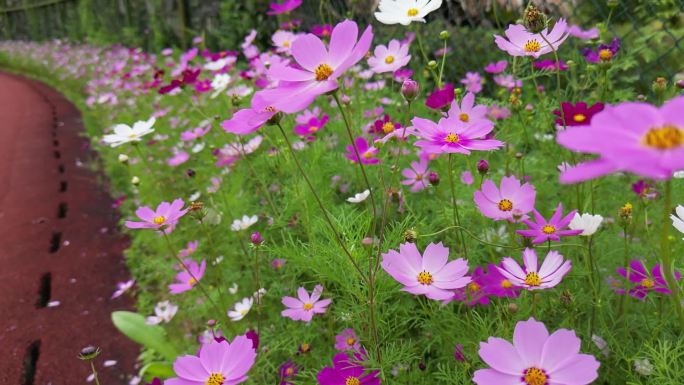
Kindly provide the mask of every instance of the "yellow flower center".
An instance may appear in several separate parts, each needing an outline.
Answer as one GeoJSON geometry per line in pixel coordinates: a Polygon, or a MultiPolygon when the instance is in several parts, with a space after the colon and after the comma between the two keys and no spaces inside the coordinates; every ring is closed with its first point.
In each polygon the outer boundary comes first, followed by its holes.
{"type": "Polygon", "coordinates": [[[609,49],[603,49],[599,51],[598,55],[600,60],[603,61],[609,61],[611,60],[613,56],[613,52],[609,49]]]}
{"type": "Polygon", "coordinates": [[[527,385],[543,385],[547,384],[548,377],[544,371],[534,367],[526,369],[524,373],[523,379],[527,385]]]}
{"type": "Polygon", "coordinates": [[[502,280],[500,285],[501,285],[502,288],[507,289],[511,288],[514,285],[507,279],[503,279],[505,280],[502,280]]]}
{"type": "Polygon", "coordinates": [[[665,150],[684,146],[684,129],[671,125],[667,125],[660,128],[656,128],[650,129],[642,139],[642,143],[649,147],[655,148],[661,150],[665,150]]]}
{"type": "Polygon", "coordinates": [[[306,303],[303,305],[303,309],[307,311],[312,310],[314,306],[312,306],[314,305],[310,303],[306,303]]]}
{"type": "Polygon", "coordinates": [[[316,126],[313,125],[309,127],[309,132],[315,133],[316,132],[320,129],[318,128],[320,127],[316,126]]]}
{"type": "Polygon", "coordinates": [[[360,385],[360,380],[356,377],[350,376],[345,379],[345,385],[360,385]]]}
{"type": "Polygon", "coordinates": [[[468,122],[469,120],[469,115],[466,113],[460,113],[459,118],[462,122],[468,122]]]}
{"type": "Polygon", "coordinates": [[[268,106],[264,108],[264,111],[267,112],[276,112],[276,109],[272,106],[268,106]]]}
{"type": "Polygon", "coordinates": [[[324,63],[317,66],[314,71],[316,81],[322,81],[326,80],[332,75],[333,71],[332,67],[329,65],[324,63]]]}
{"type": "Polygon", "coordinates": [[[221,385],[224,383],[225,379],[223,375],[218,373],[212,373],[209,378],[205,383],[205,385],[221,385]]]}
{"type": "Polygon", "coordinates": [[[289,41],[285,41],[282,43],[283,47],[288,47],[290,46],[290,42],[289,41]]]}
{"type": "Polygon", "coordinates": [[[247,314],[247,310],[245,309],[241,310],[240,309],[240,314],[244,316],[245,315],[247,314]]]}
{"type": "Polygon", "coordinates": [[[655,286],[655,282],[652,279],[646,278],[641,281],[641,285],[648,289],[650,289],[654,287],[655,286]]]}
{"type": "Polygon", "coordinates": [[[386,64],[392,64],[395,60],[394,56],[390,55],[386,57],[384,61],[385,61],[386,64]]]}
{"type": "Polygon", "coordinates": [[[362,154],[363,159],[364,158],[367,159],[371,159],[373,156],[374,155],[373,152],[369,151],[367,151],[362,154]]]}
{"type": "Polygon", "coordinates": [[[416,182],[417,181],[421,181],[423,178],[423,174],[417,173],[415,177],[416,182]]]}
{"type": "Polygon", "coordinates": [[[527,41],[524,46],[524,51],[527,52],[539,52],[541,48],[541,44],[536,40],[532,39],[534,40],[527,41]]]}
{"type": "Polygon", "coordinates": [[[293,375],[294,371],[295,370],[291,367],[288,367],[285,371],[286,375],[289,376],[293,375]]]}
{"type": "Polygon", "coordinates": [[[447,135],[444,140],[449,143],[456,143],[460,141],[459,135],[451,133],[447,135]]]}
{"type": "Polygon", "coordinates": [[[556,228],[554,226],[550,225],[546,225],[542,227],[542,232],[546,234],[553,234],[556,232],[556,228]]]}
{"type": "Polygon", "coordinates": [[[420,284],[425,285],[429,285],[433,283],[433,279],[432,275],[429,272],[423,271],[418,274],[417,279],[420,284]]]}
{"type": "Polygon", "coordinates": [[[393,123],[392,122],[388,122],[384,124],[383,123],[382,129],[385,134],[388,134],[394,131],[395,127],[393,123]]]}
{"type": "Polygon", "coordinates": [[[156,225],[162,225],[166,220],[167,219],[163,216],[158,216],[154,218],[153,221],[156,225]]]}
{"type": "Polygon", "coordinates": [[[416,16],[419,12],[420,11],[416,8],[409,8],[407,12],[407,16],[412,17],[416,16]]]}
{"type": "Polygon", "coordinates": [[[352,337],[348,338],[347,339],[346,341],[347,345],[352,346],[355,344],[356,340],[355,338],[350,338],[352,337]]]}
{"type": "Polygon", "coordinates": [[[524,282],[528,285],[531,286],[539,286],[541,283],[541,279],[537,273],[535,272],[531,272],[527,274],[524,282]]]}
{"type": "Polygon", "coordinates": [[[128,138],[131,139],[135,139],[137,138],[137,134],[133,133],[132,133],[128,135],[128,138]]]}
{"type": "Polygon", "coordinates": [[[580,123],[585,121],[587,117],[583,114],[575,114],[573,117],[574,121],[580,123]]]}
{"type": "Polygon", "coordinates": [[[480,285],[474,282],[471,282],[467,287],[469,291],[474,292],[476,292],[480,290],[480,285]]]}
{"type": "Polygon", "coordinates": [[[306,343],[302,343],[300,346],[300,351],[304,353],[308,352],[310,349],[310,344],[306,343]]]}
{"type": "Polygon", "coordinates": [[[499,210],[507,212],[507,211],[511,211],[513,208],[513,204],[510,200],[506,199],[502,199],[498,204],[498,206],[499,210]]]}
{"type": "Polygon", "coordinates": [[[189,282],[188,280],[188,285],[193,286],[197,283],[197,280],[194,278],[190,278],[189,282]]]}

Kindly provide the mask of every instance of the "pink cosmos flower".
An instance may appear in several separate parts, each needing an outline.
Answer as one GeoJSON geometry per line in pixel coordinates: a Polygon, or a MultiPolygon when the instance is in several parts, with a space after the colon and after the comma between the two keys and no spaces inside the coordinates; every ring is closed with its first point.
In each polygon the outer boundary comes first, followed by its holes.
{"type": "Polygon", "coordinates": [[[474,123],[482,121],[487,121],[493,126],[487,117],[487,106],[483,105],[475,105],[475,93],[471,92],[468,92],[461,101],[460,105],[455,101],[452,102],[447,114],[458,118],[462,123],[474,123]]]}
{"type": "Polygon", "coordinates": [[[221,126],[226,132],[238,135],[247,135],[256,131],[268,122],[277,112],[275,108],[267,103],[257,95],[255,95],[252,100],[251,108],[242,109],[236,112],[231,119],[226,120],[221,123],[221,126]]]}
{"type": "Polygon", "coordinates": [[[503,142],[493,139],[486,139],[487,135],[492,131],[494,125],[491,121],[485,120],[481,120],[471,123],[464,122],[457,116],[449,114],[449,117],[440,119],[438,124],[430,120],[417,117],[413,118],[412,123],[416,131],[415,135],[419,138],[414,144],[429,153],[441,154],[442,153],[458,153],[467,155],[474,151],[483,151],[496,149],[503,146],[503,142]]]}
{"type": "Polygon", "coordinates": [[[467,72],[464,78],[459,81],[465,86],[467,91],[476,94],[483,90],[482,89],[483,80],[479,73],[473,72],[467,72]]]}
{"type": "Polygon", "coordinates": [[[452,298],[443,302],[447,303],[452,301],[451,300],[459,301],[464,303],[468,306],[483,305],[488,305],[489,303],[488,293],[485,289],[486,274],[482,267],[478,266],[473,271],[471,275],[471,282],[464,287],[456,290],[452,298]]]}
{"type": "Polygon", "coordinates": [[[326,312],[326,307],[333,301],[330,299],[319,300],[324,288],[320,285],[317,285],[313,290],[310,297],[305,288],[301,287],[297,290],[298,298],[286,296],[282,298],[282,303],[288,308],[281,312],[281,316],[297,321],[311,322],[314,314],[322,314],[326,312]]]}
{"type": "Polygon", "coordinates": [[[299,68],[282,65],[274,65],[269,69],[268,74],[271,79],[280,81],[277,88],[259,92],[266,103],[273,106],[276,110],[291,113],[300,111],[308,107],[316,97],[334,90],[338,88],[338,79],[345,71],[363,58],[370,46],[373,37],[372,27],[368,26],[357,42],[358,28],[356,22],[345,20],[335,26],[332,33],[328,50],[320,39],[312,34],[306,34],[298,38],[292,44],[292,55],[299,68]]]}
{"type": "Polygon", "coordinates": [[[290,360],[282,364],[279,369],[279,373],[280,381],[279,385],[295,385],[291,380],[298,374],[299,370],[298,366],[290,360]]]}
{"type": "Polygon", "coordinates": [[[621,103],[615,106],[606,106],[604,110],[593,116],[589,126],[571,127],[557,135],[557,142],[572,151],[598,154],[600,158],[579,164],[563,172],[560,179],[561,183],[575,183],[619,171],[631,172],[640,176],[653,179],[670,179],[675,171],[684,169],[684,113],[684,96],[679,96],[669,101],[659,108],[646,103],[634,102],[621,103]]]}
{"type": "Polygon", "coordinates": [[[501,73],[506,70],[508,63],[505,59],[501,61],[495,62],[487,64],[484,68],[484,71],[488,73],[497,74],[501,73]]]}
{"type": "Polygon", "coordinates": [[[223,338],[220,342],[215,341],[202,345],[198,355],[187,355],[179,356],[175,361],[173,367],[177,377],[165,380],[164,385],[190,385],[209,384],[235,385],[244,382],[248,379],[247,374],[255,362],[256,352],[252,345],[252,340],[242,335],[235,337],[231,344],[223,338]]]}
{"type": "Polygon", "coordinates": [[[307,124],[312,118],[322,119],[320,118],[321,114],[321,111],[319,107],[315,106],[314,108],[305,110],[303,111],[295,117],[295,120],[297,124],[303,125],[307,124]]]}
{"type": "Polygon", "coordinates": [[[576,25],[570,25],[567,31],[569,35],[583,40],[597,39],[599,36],[599,31],[596,27],[586,30],[584,30],[580,27],[576,25]]]}
{"type": "MultiPolygon", "coordinates": [[[[655,264],[649,273],[643,261],[639,260],[632,260],[627,269],[621,267],[616,270],[619,275],[631,282],[638,284],[629,290],[629,294],[633,297],[640,299],[644,299],[650,292],[655,292],[669,295],[671,292],[665,279],[660,264],[655,264]]],[[[682,276],[679,271],[674,271],[675,280],[680,280],[682,276]]]]}
{"type": "Polygon", "coordinates": [[[335,349],[342,351],[349,351],[347,350],[355,351],[359,351],[361,347],[358,336],[356,334],[353,329],[348,329],[343,330],[343,331],[335,337],[335,349]]]}
{"type": "Polygon", "coordinates": [[[462,172],[461,177],[461,182],[466,185],[469,186],[474,182],[474,179],[472,173],[468,170],[466,170],[462,172]]]}
{"type": "Polygon", "coordinates": [[[454,100],[454,87],[452,84],[446,83],[443,88],[439,88],[432,92],[427,98],[425,104],[428,107],[432,109],[441,110],[451,105],[454,100]]]}
{"type": "Polygon", "coordinates": [[[167,160],[167,164],[172,167],[175,167],[180,165],[186,162],[190,157],[188,153],[184,151],[178,151],[180,152],[175,152],[172,157],[167,160]]]}
{"type": "Polygon", "coordinates": [[[464,287],[472,280],[465,276],[468,272],[468,262],[460,258],[448,263],[449,249],[440,242],[439,244],[430,243],[426,248],[422,256],[414,243],[401,244],[398,251],[390,250],[382,255],[382,268],[396,280],[404,286],[401,290],[416,295],[425,295],[428,299],[439,300],[447,300],[453,296],[452,290],[464,287]]]}
{"type": "Polygon", "coordinates": [[[288,31],[278,30],[273,34],[272,39],[273,44],[276,48],[276,52],[280,53],[284,53],[289,55],[291,53],[291,49],[292,43],[296,40],[298,36],[293,33],[288,31]]]}
{"type": "Polygon", "coordinates": [[[479,355],[489,368],[477,370],[474,374],[473,381],[478,385],[588,385],[598,378],[598,369],[600,364],[593,356],[579,353],[581,341],[572,330],[560,329],[549,335],[544,323],[531,319],[518,322],[515,328],[513,339],[513,344],[501,338],[489,337],[488,341],[480,344],[479,355]]]}
{"type": "Polygon", "coordinates": [[[509,90],[511,90],[516,87],[522,87],[522,80],[515,80],[513,75],[505,75],[501,74],[493,77],[494,83],[509,90]]]}
{"type": "Polygon", "coordinates": [[[119,282],[116,284],[117,288],[117,290],[112,294],[111,299],[118,298],[132,288],[135,283],[135,280],[127,280],[129,281],[119,282]]]}
{"type": "Polygon", "coordinates": [[[296,125],[293,131],[296,135],[309,137],[317,133],[325,126],[329,119],[328,115],[325,115],[320,119],[316,117],[312,117],[309,121],[304,124],[296,125]]]}
{"type": "MultiPolygon", "coordinates": [[[[363,137],[356,137],[355,142],[356,148],[360,157],[361,164],[377,164],[381,160],[375,157],[378,153],[378,149],[369,145],[368,141],[363,137]]],[[[345,147],[347,152],[343,155],[348,159],[355,163],[359,163],[359,158],[356,153],[353,145],[349,145],[345,147]]]]}
{"type": "Polygon", "coordinates": [[[585,126],[590,124],[593,116],[604,110],[605,106],[604,104],[599,102],[589,106],[584,102],[573,103],[563,102],[561,104],[562,111],[558,109],[554,110],[552,113],[558,117],[555,121],[558,126],[563,126],[564,121],[566,126],[585,126]]]}
{"type": "Polygon", "coordinates": [[[185,131],[181,133],[180,138],[181,140],[186,141],[190,141],[201,137],[205,135],[210,131],[211,127],[212,126],[208,125],[204,127],[197,127],[191,130],[185,131]]]}
{"type": "Polygon", "coordinates": [[[381,385],[381,380],[377,376],[379,371],[374,371],[367,373],[364,367],[359,363],[365,359],[364,353],[356,353],[352,359],[345,353],[339,353],[333,357],[333,367],[325,367],[318,373],[317,378],[318,384],[323,385],[381,385]]]}
{"type": "Polygon", "coordinates": [[[552,288],[559,284],[562,279],[571,269],[571,260],[564,261],[562,255],[554,250],[550,251],[539,269],[538,264],[538,258],[534,249],[526,248],[522,254],[524,265],[524,270],[512,257],[506,257],[502,260],[501,267],[497,267],[498,271],[514,285],[522,287],[528,290],[535,290],[552,288]]]}
{"type": "Polygon", "coordinates": [[[522,220],[530,229],[515,231],[520,235],[534,238],[531,243],[538,244],[547,241],[560,241],[560,236],[572,236],[581,234],[583,230],[563,230],[571,222],[577,211],[573,210],[564,217],[562,215],[562,205],[560,202],[553,215],[548,221],[534,208],[533,213],[536,223],[526,219],[522,220]]]}
{"type": "Polygon", "coordinates": [[[397,40],[391,40],[387,46],[381,45],[376,46],[373,56],[368,59],[368,64],[373,72],[378,73],[393,72],[405,66],[410,61],[411,57],[409,53],[409,45],[403,45],[397,40]]]}
{"type": "Polygon", "coordinates": [[[285,0],[281,3],[272,3],[269,5],[270,9],[267,13],[267,15],[277,15],[290,12],[302,5],[303,0],[285,0]]]}
{"type": "Polygon", "coordinates": [[[184,203],[182,199],[177,199],[172,202],[173,203],[165,202],[160,203],[155,210],[145,206],[138,208],[135,213],[143,222],[127,221],[125,223],[126,227],[132,229],[139,229],[143,228],[159,230],[163,231],[167,234],[171,233],[175,227],[179,219],[187,213],[187,209],[183,210],[184,203]]]}
{"type": "Polygon", "coordinates": [[[501,107],[495,104],[492,104],[488,109],[487,116],[489,119],[496,120],[506,119],[506,118],[510,117],[511,113],[509,109],[505,107],[501,107]]]}
{"type": "Polygon", "coordinates": [[[487,275],[482,279],[485,287],[485,292],[489,295],[504,298],[517,298],[520,294],[520,287],[514,285],[508,278],[501,274],[497,266],[498,265],[490,264],[487,267],[487,275]]]}
{"type": "Polygon", "coordinates": [[[185,248],[181,250],[180,249],[179,256],[182,258],[188,257],[196,251],[199,245],[199,241],[195,240],[195,241],[188,242],[185,248]]]}
{"type": "Polygon", "coordinates": [[[183,263],[182,270],[175,276],[176,283],[168,285],[170,294],[178,294],[192,289],[202,278],[205,272],[206,266],[206,261],[202,260],[200,265],[195,260],[186,259],[183,263]]]}
{"type": "Polygon", "coordinates": [[[568,36],[567,31],[567,24],[564,19],[560,19],[555,24],[552,30],[547,29],[538,34],[532,33],[526,30],[524,26],[519,24],[511,24],[505,31],[506,38],[495,34],[495,42],[499,48],[512,56],[530,56],[536,59],[542,55],[546,54],[558,49],[568,36]],[[551,43],[551,47],[542,37],[543,35],[551,43]]]}
{"type": "Polygon", "coordinates": [[[474,196],[475,203],[482,214],[494,220],[507,220],[511,222],[518,222],[527,218],[527,214],[534,209],[536,190],[531,184],[527,183],[522,184],[515,176],[504,176],[501,181],[501,189],[497,188],[495,184],[489,179],[485,180],[482,184],[481,190],[475,191],[474,196]]]}
{"type": "Polygon", "coordinates": [[[410,163],[410,168],[402,169],[402,174],[406,179],[401,182],[402,185],[411,186],[410,191],[414,193],[425,189],[430,186],[428,179],[429,172],[427,159],[420,159],[419,162],[414,161],[410,163]]]}
{"type": "Polygon", "coordinates": [[[534,68],[549,71],[554,71],[558,70],[563,71],[567,70],[568,68],[567,64],[561,60],[558,62],[552,59],[547,59],[543,60],[534,61],[533,64],[534,68]]]}
{"type": "Polygon", "coordinates": [[[326,38],[330,36],[332,32],[333,28],[332,25],[328,24],[323,24],[325,25],[313,25],[310,30],[310,32],[317,36],[321,38],[326,38]]]}

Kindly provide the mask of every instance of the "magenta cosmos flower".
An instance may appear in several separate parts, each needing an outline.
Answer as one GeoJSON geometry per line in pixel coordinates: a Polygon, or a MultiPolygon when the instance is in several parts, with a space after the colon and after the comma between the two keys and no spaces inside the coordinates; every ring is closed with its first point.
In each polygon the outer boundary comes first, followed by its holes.
{"type": "Polygon", "coordinates": [[[488,64],[484,67],[484,71],[488,73],[497,74],[502,73],[507,67],[508,63],[505,59],[501,61],[493,62],[488,64]]]}
{"type": "Polygon", "coordinates": [[[599,154],[598,159],[578,164],[562,173],[560,179],[561,183],[575,183],[620,171],[630,172],[650,179],[670,179],[675,171],[684,169],[684,113],[684,96],[679,96],[669,101],[659,108],[646,103],[632,102],[621,103],[615,106],[606,106],[603,111],[595,115],[588,127],[571,127],[557,135],[557,142],[572,151],[599,154]]]}
{"type": "Polygon", "coordinates": [[[177,199],[172,202],[163,202],[159,204],[155,211],[146,206],[138,208],[135,213],[143,222],[127,221],[125,223],[126,227],[132,229],[153,229],[163,231],[167,234],[171,233],[175,227],[179,219],[186,214],[187,209],[183,210],[184,203],[182,199],[177,199]]]}
{"type": "Polygon", "coordinates": [[[517,222],[527,218],[527,214],[533,210],[536,196],[536,190],[531,184],[527,183],[522,184],[518,179],[513,176],[504,176],[501,181],[501,186],[500,190],[490,179],[485,180],[482,184],[481,190],[474,192],[474,200],[478,208],[483,215],[495,220],[507,220],[511,222],[517,222]]]}
{"type": "Polygon", "coordinates": [[[308,323],[311,321],[314,314],[322,314],[326,312],[326,307],[333,301],[330,299],[319,300],[324,288],[320,285],[317,285],[313,290],[310,297],[305,288],[301,287],[297,289],[298,298],[286,296],[282,298],[282,303],[288,308],[281,312],[281,315],[296,321],[303,321],[308,323]]]}
{"type": "Polygon", "coordinates": [[[526,248],[522,254],[524,264],[524,268],[519,265],[512,257],[506,257],[502,260],[501,267],[497,267],[498,271],[505,277],[515,286],[523,287],[528,290],[548,289],[558,285],[564,276],[568,273],[571,268],[571,264],[570,260],[564,260],[562,255],[556,251],[549,251],[540,268],[538,265],[538,258],[534,249],[526,248]]]}
{"type": "Polygon", "coordinates": [[[520,294],[520,287],[516,286],[505,276],[501,273],[495,264],[489,264],[487,267],[487,274],[483,280],[485,287],[485,292],[489,295],[504,298],[517,298],[520,294]]]}
{"type": "Polygon", "coordinates": [[[242,109],[233,114],[232,118],[222,122],[221,126],[226,132],[238,135],[247,135],[256,131],[268,122],[278,112],[273,106],[269,104],[257,95],[252,98],[251,108],[242,109]]]}
{"type": "MultiPolygon", "coordinates": [[[[637,260],[632,260],[628,268],[617,268],[616,272],[629,281],[638,285],[629,290],[629,294],[634,297],[639,299],[643,299],[651,292],[655,292],[663,294],[672,294],[663,275],[660,264],[655,264],[649,273],[643,261],[637,260]]],[[[674,275],[676,280],[681,280],[681,273],[675,270],[674,275]]]]}
{"type": "Polygon", "coordinates": [[[358,337],[353,329],[348,328],[344,330],[339,334],[335,338],[335,349],[342,351],[346,351],[350,350],[353,351],[357,351],[361,348],[358,337]]]}
{"type": "Polygon", "coordinates": [[[268,70],[268,76],[272,79],[280,82],[277,88],[258,92],[268,105],[272,105],[276,110],[291,113],[300,111],[308,107],[316,97],[338,88],[338,79],[345,71],[363,58],[369,49],[373,36],[372,27],[368,26],[358,41],[358,27],[356,23],[347,19],[334,27],[328,49],[320,38],[312,34],[305,34],[293,42],[291,51],[294,59],[298,63],[298,68],[293,67],[282,64],[274,65],[268,70]]]}
{"type": "Polygon", "coordinates": [[[414,161],[410,163],[410,168],[402,169],[402,174],[406,179],[401,182],[402,185],[411,186],[410,191],[414,193],[425,189],[431,185],[428,179],[429,172],[427,159],[421,158],[418,162],[414,161]]]}
{"type": "Polygon", "coordinates": [[[193,260],[186,259],[183,263],[182,270],[175,276],[176,283],[171,284],[168,286],[170,294],[178,294],[192,289],[202,279],[206,269],[206,261],[202,260],[200,264],[193,260]]]}
{"type": "Polygon", "coordinates": [[[279,369],[280,385],[291,385],[295,384],[292,381],[294,377],[298,374],[299,370],[296,364],[295,364],[290,360],[281,365],[279,369]]]}
{"type": "Polygon", "coordinates": [[[479,385],[586,385],[592,383],[598,376],[598,369],[600,364],[592,355],[580,354],[580,347],[581,341],[573,331],[561,328],[550,335],[543,323],[531,319],[518,322],[515,328],[512,344],[506,340],[494,337],[489,337],[488,341],[480,344],[479,355],[489,368],[477,370],[474,374],[473,381],[479,385]]]}
{"type": "Polygon", "coordinates": [[[299,7],[303,2],[303,0],[286,0],[281,3],[272,3],[269,5],[270,9],[267,13],[267,15],[276,15],[290,12],[299,7]]]}
{"type": "Polygon", "coordinates": [[[317,375],[318,384],[323,385],[381,385],[381,380],[377,377],[378,371],[366,373],[365,368],[358,362],[364,359],[363,355],[360,353],[355,354],[353,360],[345,353],[339,353],[333,357],[333,366],[323,368],[317,375]]]}
{"type": "Polygon", "coordinates": [[[439,110],[449,107],[454,100],[454,85],[447,83],[443,88],[439,88],[432,92],[427,98],[425,104],[428,108],[439,110]]]}
{"type": "Polygon", "coordinates": [[[590,124],[593,117],[595,115],[602,111],[605,107],[603,103],[596,103],[590,106],[589,106],[584,102],[579,102],[574,104],[567,102],[562,102],[561,105],[562,111],[558,109],[554,110],[553,114],[559,117],[555,121],[557,125],[562,126],[565,120],[565,126],[585,126],[590,124]]]}
{"type": "Polygon", "coordinates": [[[411,243],[400,244],[399,251],[390,250],[382,255],[382,268],[397,281],[406,287],[400,289],[415,295],[424,295],[428,298],[435,300],[446,300],[453,297],[453,290],[464,287],[472,280],[465,276],[468,272],[468,262],[460,258],[448,263],[449,249],[441,243],[436,244],[430,243],[426,248],[422,257],[415,244],[411,243]]]}
{"type": "Polygon", "coordinates": [[[526,219],[522,221],[528,226],[528,230],[517,230],[516,232],[521,235],[527,237],[533,237],[532,244],[538,244],[547,241],[560,241],[560,236],[572,236],[580,234],[583,230],[563,230],[572,220],[576,213],[576,210],[570,212],[564,218],[562,215],[562,204],[559,203],[553,215],[548,221],[535,209],[533,211],[535,222],[526,219]]]}
{"type": "Polygon", "coordinates": [[[226,339],[219,342],[215,341],[202,345],[198,355],[186,355],[178,357],[175,361],[173,367],[177,377],[165,380],[164,385],[234,385],[239,384],[247,380],[247,374],[255,362],[256,352],[253,347],[252,341],[245,336],[236,336],[231,344],[226,339]]]}
{"type": "Polygon", "coordinates": [[[493,150],[503,146],[503,142],[493,139],[486,139],[487,135],[492,131],[494,124],[488,120],[481,120],[474,122],[463,122],[459,116],[449,115],[449,117],[440,119],[438,123],[432,121],[427,119],[417,117],[413,118],[412,123],[415,129],[415,134],[419,139],[414,144],[429,153],[437,154],[448,153],[458,153],[467,155],[474,151],[493,150]]]}
{"type": "Polygon", "coordinates": [[[363,164],[376,164],[380,162],[380,159],[376,158],[377,152],[378,154],[378,149],[374,147],[369,145],[368,141],[363,137],[356,137],[355,142],[356,150],[355,150],[353,145],[349,145],[345,148],[347,152],[343,154],[345,157],[353,162],[358,163],[359,161],[359,157],[360,155],[360,162],[363,164]],[[357,157],[356,149],[359,155],[357,157]]]}
{"type": "Polygon", "coordinates": [[[532,33],[526,30],[524,26],[519,24],[511,24],[505,31],[505,38],[495,34],[495,42],[500,49],[507,52],[510,56],[530,56],[536,59],[542,55],[546,54],[558,49],[568,36],[567,31],[567,24],[564,19],[560,19],[554,26],[551,32],[547,29],[538,34],[532,33]],[[543,35],[551,43],[551,47],[542,37],[543,35]]]}
{"type": "Polygon", "coordinates": [[[305,123],[296,125],[293,131],[296,135],[308,137],[311,137],[317,133],[325,126],[329,119],[328,115],[325,115],[321,118],[316,117],[312,117],[305,123]]]}
{"type": "Polygon", "coordinates": [[[408,44],[402,44],[397,40],[391,40],[387,46],[381,45],[376,46],[373,56],[368,59],[368,63],[372,71],[376,73],[394,72],[405,66],[410,61],[411,57],[408,44]]]}

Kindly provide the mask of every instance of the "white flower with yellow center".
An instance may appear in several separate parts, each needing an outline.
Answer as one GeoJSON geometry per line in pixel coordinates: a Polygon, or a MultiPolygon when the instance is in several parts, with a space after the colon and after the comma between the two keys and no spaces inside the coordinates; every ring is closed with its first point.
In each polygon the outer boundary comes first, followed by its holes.
{"type": "Polygon", "coordinates": [[[227,314],[231,320],[235,322],[240,320],[244,318],[248,313],[253,305],[254,300],[252,297],[243,298],[240,302],[238,302],[234,305],[234,309],[228,311],[227,314]]]}
{"type": "Polygon", "coordinates": [[[139,121],[133,124],[133,128],[125,124],[118,124],[113,127],[113,134],[103,135],[103,142],[113,147],[117,147],[123,144],[131,142],[137,142],[141,141],[142,137],[150,133],[154,132],[153,126],[156,120],[154,117],[146,121],[139,121]]]}
{"type": "Polygon", "coordinates": [[[592,215],[588,213],[580,214],[577,212],[571,221],[568,226],[572,230],[582,230],[581,236],[590,236],[594,234],[598,229],[602,222],[604,218],[600,215],[592,215]]]}
{"type": "Polygon", "coordinates": [[[384,24],[397,24],[408,25],[413,21],[425,22],[425,16],[430,13],[438,9],[442,4],[442,0],[380,0],[378,11],[374,13],[377,20],[384,24]]]}

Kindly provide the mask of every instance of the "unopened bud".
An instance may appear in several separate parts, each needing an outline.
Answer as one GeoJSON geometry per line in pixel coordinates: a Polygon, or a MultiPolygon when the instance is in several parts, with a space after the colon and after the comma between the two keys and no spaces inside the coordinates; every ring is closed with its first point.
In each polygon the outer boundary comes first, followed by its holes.
{"type": "Polygon", "coordinates": [[[404,232],[403,237],[405,242],[413,243],[416,241],[418,233],[413,229],[409,229],[404,232]]]}
{"type": "Polygon", "coordinates": [[[443,40],[447,40],[448,39],[450,35],[448,31],[444,30],[440,32],[439,37],[439,38],[443,40]]]}
{"type": "Polygon", "coordinates": [[[508,312],[513,313],[517,313],[519,309],[517,304],[515,303],[509,303],[507,306],[507,308],[508,312]]]}
{"type": "Polygon", "coordinates": [[[430,69],[436,69],[438,64],[437,63],[435,60],[432,60],[427,63],[427,67],[430,69]]]}
{"type": "Polygon", "coordinates": [[[89,361],[95,359],[101,352],[101,351],[98,347],[92,346],[88,346],[84,348],[79,352],[78,358],[82,360],[89,361]]]}
{"type": "Polygon", "coordinates": [[[655,81],[653,82],[652,87],[653,92],[658,93],[663,93],[667,88],[668,83],[666,79],[663,77],[657,77],[655,81]]]}
{"type": "Polygon", "coordinates": [[[487,160],[483,159],[482,159],[477,162],[477,169],[480,174],[483,175],[487,174],[489,170],[489,164],[487,160]]]}
{"type": "Polygon", "coordinates": [[[419,94],[420,91],[419,84],[415,81],[411,79],[406,79],[403,83],[401,89],[401,93],[404,98],[409,102],[413,101],[419,94]]]}
{"type": "Polygon", "coordinates": [[[435,186],[439,185],[440,179],[440,177],[438,173],[434,172],[430,172],[428,175],[428,181],[429,181],[431,185],[435,186]]]}
{"type": "Polygon", "coordinates": [[[257,232],[252,233],[250,239],[253,245],[258,246],[262,244],[263,243],[263,239],[260,233],[261,232],[255,231],[257,232]]]}
{"type": "Polygon", "coordinates": [[[140,178],[136,176],[133,176],[131,179],[131,185],[132,183],[135,187],[136,186],[140,184],[140,178]]]}
{"type": "Polygon", "coordinates": [[[529,4],[523,13],[523,24],[528,31],[534,33],[539,33],[546,27],[547,19],[546,15],[543,13],[531,3],[529,4]]]}
{"type": "Polygon", "coordinates": [[[129,160],[129,157],[125,154],[119,154],[118,157],[118,161],[123,164],[127,164],[129,160]]]}

